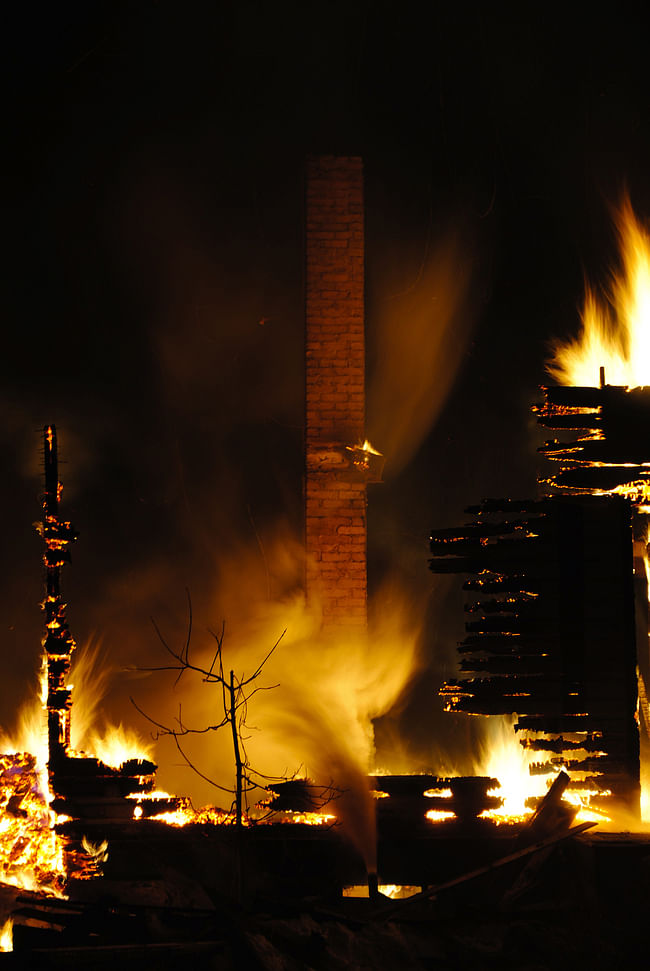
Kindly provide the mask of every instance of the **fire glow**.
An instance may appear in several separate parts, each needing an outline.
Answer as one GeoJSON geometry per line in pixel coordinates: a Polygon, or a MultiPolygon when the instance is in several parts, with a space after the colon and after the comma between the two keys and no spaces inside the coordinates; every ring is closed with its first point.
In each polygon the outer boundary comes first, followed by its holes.
{"type": "Polygon", "coordinates": [[[650,239],[646,230],[635,217],[629,198],[625,196],[615,219],[621,254],[621,271],[613,272],[608,295],[600,301],[593,290],[587,287],[582,315],[582,330],[576,339],[565,343],[557,342],[553,348],[553,357],[548,366],[549,373],[561,384],[586,387],[598,386],[600,370],[604,365],[608,383],[630,388],[650,385],[650,239]]]}

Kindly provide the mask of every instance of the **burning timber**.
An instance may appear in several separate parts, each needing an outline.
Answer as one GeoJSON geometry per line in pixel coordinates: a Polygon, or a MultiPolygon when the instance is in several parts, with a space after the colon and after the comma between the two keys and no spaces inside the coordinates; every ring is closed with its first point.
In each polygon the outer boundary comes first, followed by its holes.
{"type": "Polygon", "coordinates": [[[431,541],[433,572],[466,574],[466,638],[458,645],[461,677],[447,682],[441,691],[449,710],[488,715],[517,714],[517,729],[527,732],[523,745],[550,757],[532,769],[544,773],[561,764],[584,775],[581,784],[595,792],[598,807],[619,803],[638,817],[640,792],[640,752],[639,721],[650,738],[650,718],[645,687],[650,676],[648,649],[647,523],[645,516],[650,510],[650,387],[609,387],[602,367],[599,387],[544,387],[544,402],[534,408],[540,425],[583,433],[572,442],[549,441],[539,450],[561,468],[542,482],[555,493],[541,500],[486,500],[466,511],[475,518],[460,528],[434,530],[431,541]]]}
{"type": "MultiPolygon", "coordinates": [[[[68,627],[65,603],[61,594],[60,584],[61,570],[70,559],[69,546],[78,536],[71,523],[62,519],[59,511],[62,489],[58,476],[58,457],[56,427],[50,424],[45,426],[43,435],[45,484],[43,500],[43,519],[38,528],[44,542],[43,559],[46,571],[45,620],[44,650],[46,659],[48,768],[53,810],[79,821],[121,819],[133,816],[133,805],[125,798],[134,793],[146,793],[154,790],[156,765],[139,759],[126,760],[119,768],[108,766],[98,759],[73,753],[70,746],[71,710],[71,690],[68,684],[72,655],[76,645],[68,627]]],[[[159,812],[170,808],[167,803],[158,808],[159,812]]]]}
{"type": "Polygon", "coordinates": [[[433,531],[431,542],[433,572],[467,573],[466,637],[459,645],[461,677],[447,682],[441,690],[450,710],[486,715],[518,714],[517,728],[538,736],[525,742],[538,751],[548,751],[557,762],[587,773],[589,786],[600,793],[598,803],[604,808],[614,797],[638,814],[639,796],[639,738],[636,720],[636,644],[630,504],[623,497],[558,497],[528,502],[488,501],[467,510],[476,518],[459,529],[433,531]]]}
{"type": "Polygon", "coordinates": [[[643,511],[650,511],[650,387],[629,388],[605,385],[601,368],[602,386],[598,388],[565,386],[542,388],[545,400],[534,409],[541,426],[587,433],[571,442],[548,441],[541,450],[548,459],[560,463],[560,470],[542,481],[553,488],[591,494],[617,493],[628,496],[643,511]]]}

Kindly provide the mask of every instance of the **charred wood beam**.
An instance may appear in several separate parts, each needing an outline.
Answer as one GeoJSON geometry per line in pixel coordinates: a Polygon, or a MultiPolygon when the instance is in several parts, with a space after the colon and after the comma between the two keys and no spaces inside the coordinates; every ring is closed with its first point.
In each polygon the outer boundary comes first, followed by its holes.
{"type": "Polygon", "coordinates": [[[475,601],[465,604],[464,609],[466,613],[481,613],[485,614],[498,613],[520,613],[532,607],[536,602],[535,598],[521,596],[519,597],[509,597],[502,599],[480,600],[475,601]]]}
{"type": "Polygon", "coordinates": [[[530,738],[523,739],[521,743],[523,747],[536,751],[545,751],[560,754],[567,751],[582,750],[589,752],[601,751],[602,747],[602,739],[592,735],[580,740],[568,739],[562,736],[551,738],[536,739],[530,738]]]}
{"type": "Polygon", "coordinates": [[[469,515],[481,515],[499,513],[540,513],[544,511],[548,504],[548,500],[493,498],[488,498],[483,500],[479,505],[473,505],[465,508],[465,512],[469,515]]]}
{"type": "Polygon", "coordinates": [[[537,584],[533,589],[531,578],[522,574],[502,575],[495,573],[486,573],[478,577],[468,578],[463,585],[463,589],[469,591],[479,591],[483,593],[510,593],[525,594],[532,596],[538,594],[537,584]]]}
{"type": "Polygon", "coordinates": [[[538,520],[520,519],[518,520],[506,520],[494,523],[485,521],[474,522],[457,527],[451,527],[432,531],[430,539],[434,542],[443,544],[465,539],[473,540],[485,537],[507,535],[529,530],[532,523],[538,524],[538,520]]]}
{"type": "Polygon", "coordinates": [[[580,466],[563,469],[557,473],[542,480],[542,482],[564,489],[577,490],[587,493],[602,492],[610,492],[617,488],[638,480],[650,483],[650,473],[647,469],[638,467],[634,469],[615,467],[580,466]]]}
{"type": "Polygon", "coordinates": [[[480,651],[502,656],[540,656],[548,652],[548,646],[546,638],[536,638],[532,636],[523,637],[519,635],[473,634],[458,644],[458,651],[462,654],[480,651]]]}
{"type": "Polygon", "coordinates": [[[507,656],[463,658],[460,663],[461,671],[511,675],[529,675],[546,676],[552,674],[561,674],[561,668],[556,660],[548,655],[536,655],[528,656],[513,655],[507,656]]]}

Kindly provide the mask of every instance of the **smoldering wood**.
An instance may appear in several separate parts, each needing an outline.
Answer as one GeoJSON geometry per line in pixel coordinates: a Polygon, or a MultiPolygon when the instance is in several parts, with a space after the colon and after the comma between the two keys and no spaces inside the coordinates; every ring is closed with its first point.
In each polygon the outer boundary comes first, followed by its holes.
{"type": "Polygon", "coordinates": [[[481,613],[485,614],[496,613],[519,613],[531,604],[532,598],[520,596],[521,597],[511,597],[504,599],[478,600],[465,604],[464,609],[466,613],[481,613]]]}
{"type": "Polygon", "coordinates": [[[465,508],[465,513],[469,515],[480,516],[489,515],[495,513],[505,513],[509,514],[525,512],[529,513],[542,511],[547,504],[547,500],[520,499],[502,498],[484,498],[479,505],[472,505],[465,508]]]}
{"type": "Polygon", "coordinates": [[[460,662],[460,671],[482,672],[507,675],[512,674],[516,675],[525,674],[546,676],[552,673],[560,673],[561,669],[557,661],[549,656],[537,655],[522,656],[518,654],[506,656],[462,658],[460,662]]]}
{"type": "Polygon", "coordinates": [[[545,478],[545,483],[555,488],[592,493],[596,491],[609,492],[642,481],[647,491],[649,481],[647,464],[650,456],[650,387],[631,389],[607,385],[600,389],[562,388],[554,387],[542,388],[546,401],[536,408],[538,424],[548,427],[579,430],[591,427],[593,434],[581,436],[570,442],[548,441],[539,450],[549,459],[562,462],[562,470],[545,478]],[[596,409],[598,414],[587,417],[578,413],[581,406],[596,409]]]}
{"type": "Polygon", "coordinates": [[[636,481],[648,481],[648,475],[647,468],[628,469],[585,466],[580,468],[570,468],[548,477],[542,481],[561,489],[574,490],[581,490],[587,493],[597,490],[607,492],[636,481]]]}
{"type": "Polygon", "coordinates": [[[531,519],[520,519],[518,520],[506,520],[499,522],[477,521],[460,526],[433,530],[430,537],[431,542],[443,545],[461,540],[474,540],[492,536],[507,535],[530,529],[531,519]]]}
{"type": "Polygon", "coordinates": [[[501,635],[493,633],[476,633],[470,635],[458,644],[458,653],[464,653],[481,651],[497,655],[521,656],[527,654],[533,656],[547,653],[547,637],[536,637],[532,632],[525,636],[518,633],[511,635],[501,635]]]}
{"type": "Polygon", "coordinates": [[[557,754],[579,749],[583,749],[588,752],[600,751],[602,747],[602,743],[599,738],[592,736],[588,736],[580,740],[570,739],[560,736],[556,738],[549,738],[547,737],[539,739],[527,738],[521,742],[523,747],[536,751],[542,751],[553,752],[557,754]]]}
{"type": "Polygon", "coordinates": [[[567,414],[560,411],[556,412],[552,412],[548,414],[538,411],[537,413],[539,425],[560,429],[591,430],[600,430],[602,427],[602,418],[600,414],[586,411],[567,414]]]}

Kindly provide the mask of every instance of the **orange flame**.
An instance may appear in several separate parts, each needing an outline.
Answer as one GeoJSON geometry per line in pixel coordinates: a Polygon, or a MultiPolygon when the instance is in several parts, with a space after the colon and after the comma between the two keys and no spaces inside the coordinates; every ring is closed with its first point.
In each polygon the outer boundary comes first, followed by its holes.
{"type": "Polygon", "coordinates": [[[13,951],[13,921],[10,917],[0,929],[0,952],[9,952],[13,951]]]}
{"type": "Polygon", "coordinates": [[[600,367],[604,366],[607,383],[631,388],[650,384],[650,235],[636,219],[629,199],[626,194],[615,218],[621,254],[621,270],[612,274],[609,293],[599,301],[593,290],[587,285],[583,311],[581,332],[577,338],[566,343],[558,342],[553,346],[553,357],[547,368],[551,376],[560,384],[579,386],[599,386],[600,367]]]}
{"type": "Polygon", "coordinates": [[[26,754],[0,755],[0,882],[21,888],[63,897],[65,879],[64,842],[52,829],[56,818],[49,808],[47,790],[42,791],[34,757],[26,754]]]}

